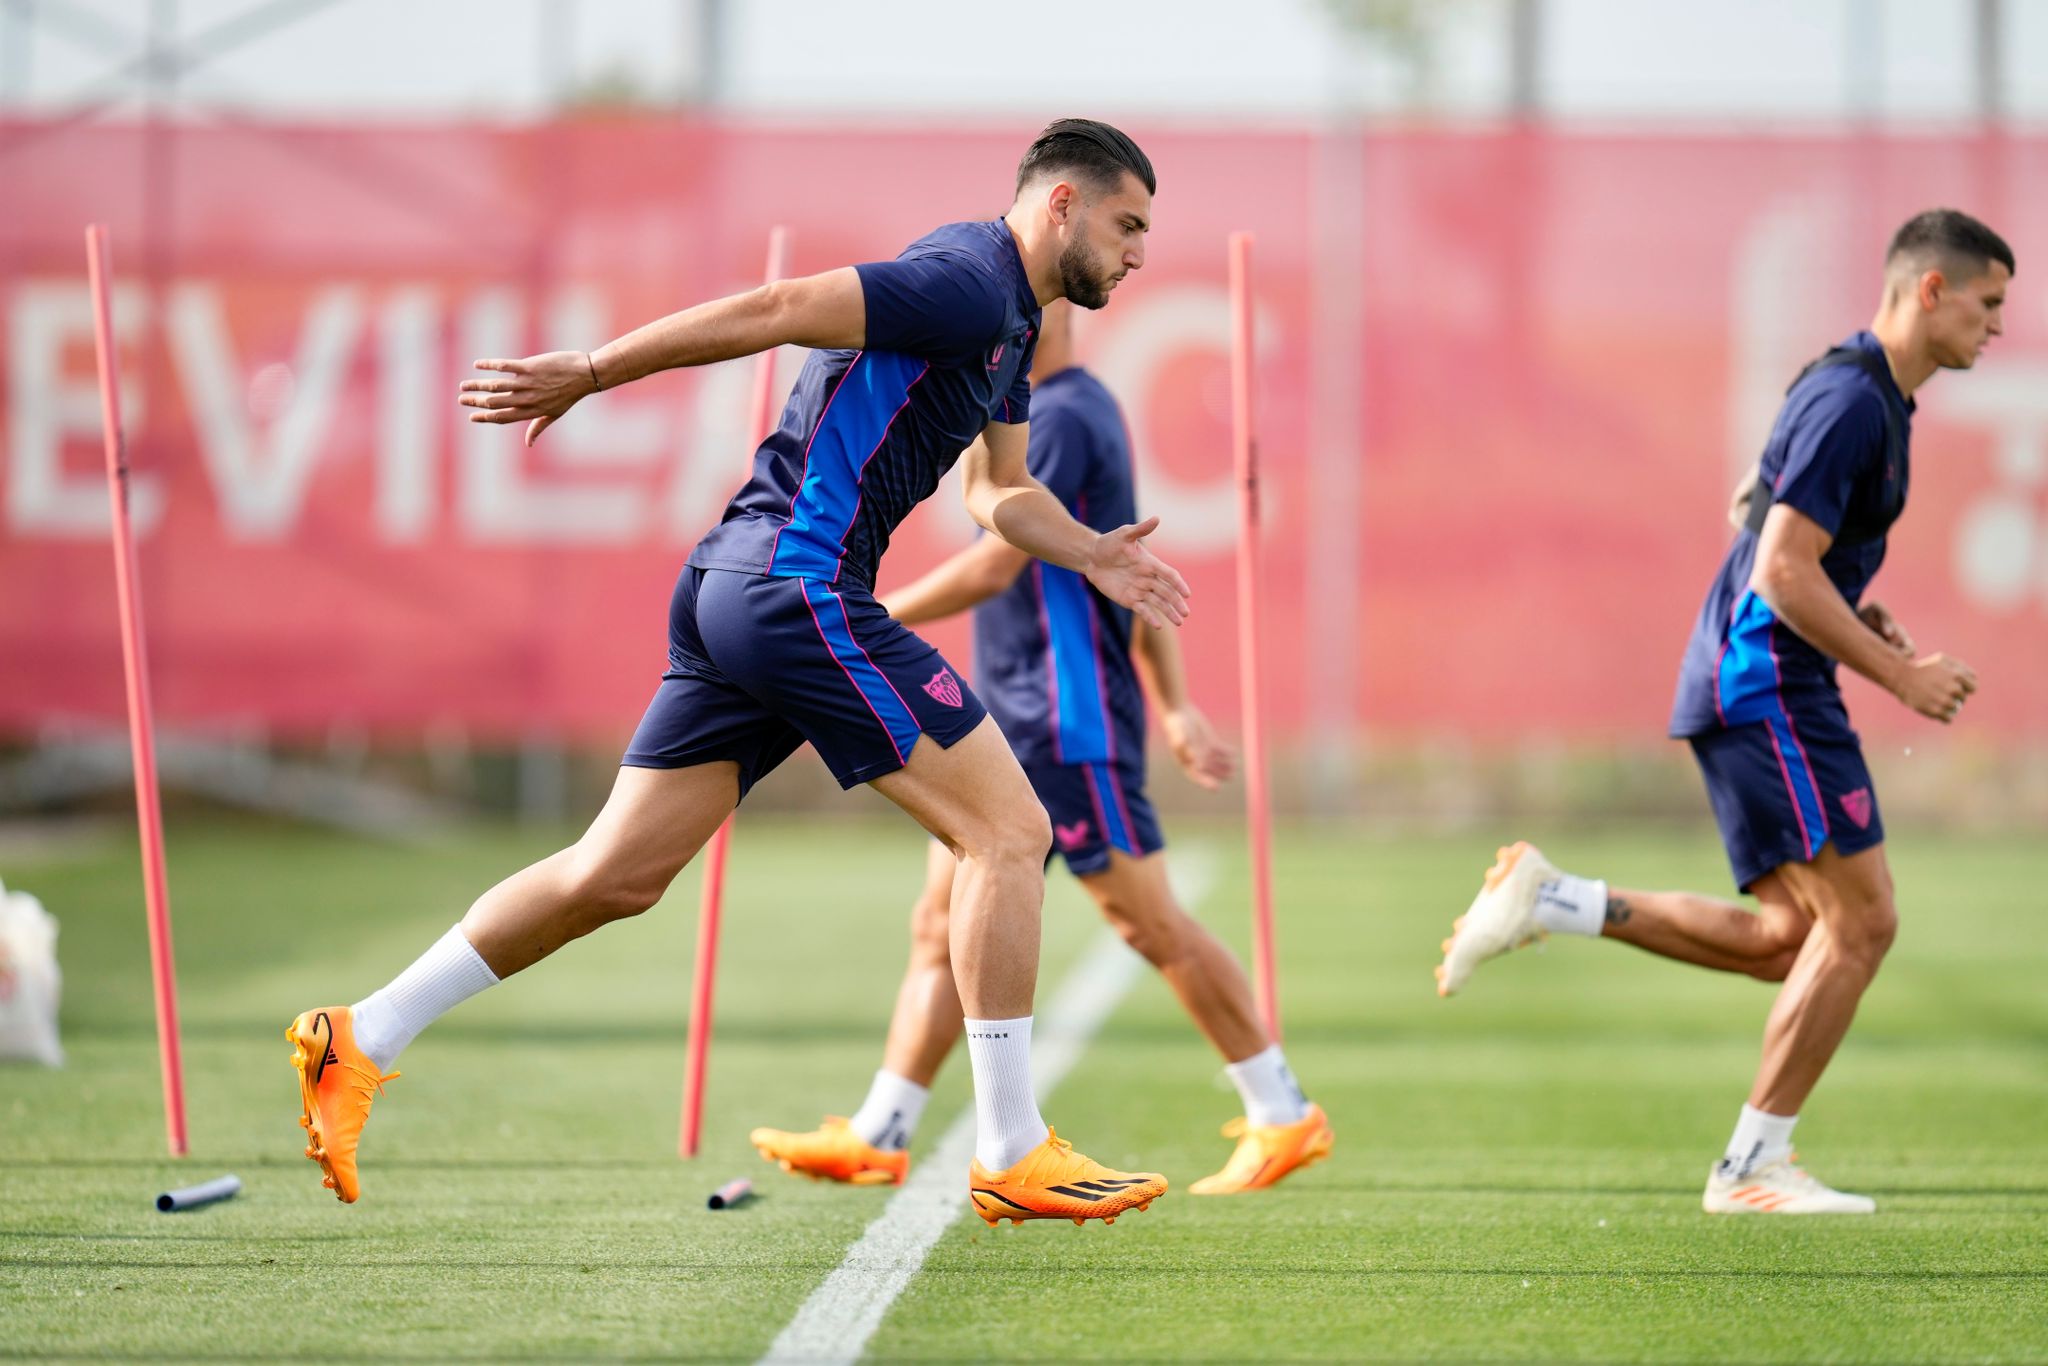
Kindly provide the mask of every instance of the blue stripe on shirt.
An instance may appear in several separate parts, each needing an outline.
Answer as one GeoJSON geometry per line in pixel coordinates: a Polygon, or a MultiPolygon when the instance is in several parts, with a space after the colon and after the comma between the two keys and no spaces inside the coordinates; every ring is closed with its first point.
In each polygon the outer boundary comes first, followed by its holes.
{"type": "Polygon", "coordinates": [[[896,417],[907,404],[910,389],[929,367],[927,362],[898,353],[863,351],[853,359],[827,404],[807,446],[801,485],[792,501],[786,524],[776,536],[768,570],[769,575],[835,580],[861,499],[860,483],[867,465],[886,439],[896,417]]]}
{"type": "Polygon", "coordinates": [[[1058,753],[1061,763],[1077,763],[1110,759],[1111,746],[1096,654],[1092,594],[1085,577],[1073,571],[1043,563],[1037,565],[1046,616],[1052,675],[1056,690],[1058,753]]]}

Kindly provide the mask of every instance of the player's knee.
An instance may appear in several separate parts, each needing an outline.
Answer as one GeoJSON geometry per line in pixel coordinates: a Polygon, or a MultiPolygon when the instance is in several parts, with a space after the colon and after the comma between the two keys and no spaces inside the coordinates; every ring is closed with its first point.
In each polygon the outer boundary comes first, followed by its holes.
{"type": "Polygon", "coordinates": [[[998,864],[1025,863],[1042,866],[1052,847],[1051,823],[1043,807],[1034,799],[1005,812],[962,840],[963,857],[998,864]]]}
{"type": "Polygon", "coordinates": [[[649,872],[626,869],[593,861],[579,861],[570,868],[567,900],[578,915],[594,926],[639,915],[654,906],[665,892],[669,878],[649,872]]]}
{"type": "Polygon", "coordinates": [[[1111,926],[1130,948],[1157,968],[1177,961],[1184,951],[1185,938],[1180,918],[1171,912],[1163,913],[1160,908],[1137,905],[1120,898],[1112,898],[1102,906],[1105,916],[1111,926]]]}
{"type": "Polygon", "coordinates": [[[1766,902],[1760,905],[1756,918],[1757,937],[1760,954],[1769,966],[1784,964],[1764,980],[1782,980],[1791,963],[1804,944],[1813,924],[1811,917],[1792,905],[1766,902]]]}
{"type": "Polygon", "coordinates": [[[1782,982],[1788,977],[1799,956],[1799,949],[1794,947],[1754,962],[1746,969],[1747,974],[1760,981],[1773,983],[1782,982]]]}
{"type": "Polygon", "coordinates": [[[919,963],[943,963],[950,960],[949,940],[950,908],[946,899],[928,892],[920,896],[913,909],[911,926],[913,956],[919,963]]]}
{"type": "Polygon", "coordinates": [[[1837,941],[1846,953],[1873,970],[1884,958],[1895,941],[1898,928],[1896,909],[1887,890],[1874,889],[1857,897],[1845,907],[1846,913],[1838,919],[1837,941]]]}

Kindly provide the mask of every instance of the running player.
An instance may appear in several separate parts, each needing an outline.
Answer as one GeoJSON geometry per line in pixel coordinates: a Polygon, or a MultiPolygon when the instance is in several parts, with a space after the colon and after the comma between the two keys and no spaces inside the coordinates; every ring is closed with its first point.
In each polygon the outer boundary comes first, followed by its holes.
{"type": "MultiPolygon", "coordinates": [[[[1070,570],[1039,563],[996,537],[986,537],[881,602],[895,619],[910,626],[975,609],[975,678],[1052,823],[1056,848],[1112,926],[1165,977],[1196,1024],[1223,1056],[1246,1111],[1224,1131],[1240,1142],[1224,1169],[1189,1188],[1198,1195],[1262,1188],[1329,1153],[1334,1135],[1321,1109],[1304,1100],[1281,1051],[1258,1023],[1246,975],[1228,950],[1176,903],[1165,869],[1164,842],[1144,790],[1146,721],[1140,674],[1150,684],[1173,755],[1191,780],[1211,789],[1231,775],[1233,757],[1189,698],[1176,636],[1144,626],[1070,570]]],[[[802,1175],[863,1184],[895,1184],[907,1175],[910,1144],[936,1074],[962,1030],[962,1010],[951,965],[948,930],[957,861],[936,843],[928,851],[926,883],[912,911],[912,950],[890,1027],[883,1062],[860,1109],[804,1134],[757,1128],[750,1137],[764,1157],[802,1175]]],[[[1072,310],[1048,304],[1031,376],[1030,472],[1082,522],[1106,531],[1134,516],[1133,470],[1126,425],[1110,391],[1073,360],[1072,310]]],[[[993,1224],[1002,1206],[976,1193],[976,1209],[993,1224]]]]}
{"type": "Polygon", "coordinates": [[[1872,1213],[1873,1199],[1832,1190],[1796,1166],[1790,1137],[1798,1114],[1841,1041],[1896,932],[1893,890],[1874,787],[1835,681],[1837,660],[1877,683],[1918,714],[1949,724],[1977,686],[1971,669],[1945,654],[1917,655],[1910,636],[1878,601],[1858,604],[1886,554],[1886,533],[1905,507],[1913,394],[1939,369],[1969,369],[1991,337],[2002,334],[2001,309],[2015,265],[2011,248],[1983,223],[1951,209],[1918,214],[1895,233],[1886,256],[1882,302],[1874,322],[1805,368],[1789,390],[1747,496],[1737,498],[1741,527],[1708,594],[1683,659],[1670,731],[1693,746],[1739,888],[1758,899],[1758,912],[1692,893],[1631,891],[1560,873],[1526,842],[1506,848],[1446,946],[1438,990],[1455,993],[1479,962],[1552,931],[1608,936],[1683,962],[1783,983],[1766,1026],[1762,1063],[1723,1157],[1711,1172],[1702,1202],[1709,1213],[1872,1213]]]}
{"type": "Polygon", "coordinates": [[[962,479],[968,510],[994,535],[1081,577],[1158,628],[1185,617],[1186,583],[1141,544],[1157,519],[1100,533],[1080,524],[1027,473],[1028,370],[1044,304],[1063,297],[1095,309],[1143,258],[1155,177],[1145,154],[1121,131],[1091,120],[1062,120],[1046,128],[1021,159],[1013,204],[1001,219],[941,226],[895,259],[787,281],[669,315],[599,349],[476,363],[493,375],[460,385],[473,421],[525,424],[529,444],[582,398],[665,369],[737,358],[789,343],[814,348],[748,482],[687,560],[671,599],[667,671],[627,751],[610,800],[578,843],[500,882],[410,968],[356,1006],[307,1010],[290,1025],[311,1156],[343,1202],[358,1197],[357,1139],[373,1099],[411,1038],[454,1005],[612,920],[646,911],[757,780],[809,740],[844,787],[868,782],[906,811],[960,859],[954,950],[981,1119],[970,1181],[1018,1218],[1111,1218],[1165,1190],[1161,1176],[1112,1172],[1072,1151],[1039,1117],[1027,1066],[1049,822],[998,728],[937,652],[884,613],[870,589],[891,531],[971,444],[962,479]]]}

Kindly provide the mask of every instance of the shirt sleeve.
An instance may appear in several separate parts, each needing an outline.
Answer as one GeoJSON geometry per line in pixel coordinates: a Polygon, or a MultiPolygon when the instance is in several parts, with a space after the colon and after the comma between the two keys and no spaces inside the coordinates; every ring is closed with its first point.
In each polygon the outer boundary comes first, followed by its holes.
{"type": "Polygon", "coordinates": [[[1071,405],[1054,405],[1041,411],[1040,416],[1031,422],[1027,450],[1027,467],[1030,474],[1053,493],[1070,512],[1078,515],[1079,500],[1086,491],[1092,458],[1090,435],[1086,424],[1071,405]]]}
{"type": "Polygon", "coordinates": [[[868,349],[897,352],[935,360],[956,360],[979,355],[1002,332],[1008,316],[1003,291],[981,264],[963,256],[937,253],[855,266],[863,288],[865,307],[865,344],[868,349]]]}
{"type": "Polygon", "coordinates": [[[1007,394],[1000,400],[994,418],[1005,423],[1021,423],[1029,420],[1030,408],[1030,372],[1035,359],[1037,332],[1035,326],[1026,343],[1023,357],[1007,394]]]}
{"type": "Polygon", "coordinates": [[[1883,459],[1887,435],[1883,398],[1858,384],[1835,387],[1815,398],[1806,412],[1796,421],[1786,448],[1785,461],[1773,487],[1773,501],[1793,507],[1834,536],[1841,527],[1857,478],[1883,459]]]}

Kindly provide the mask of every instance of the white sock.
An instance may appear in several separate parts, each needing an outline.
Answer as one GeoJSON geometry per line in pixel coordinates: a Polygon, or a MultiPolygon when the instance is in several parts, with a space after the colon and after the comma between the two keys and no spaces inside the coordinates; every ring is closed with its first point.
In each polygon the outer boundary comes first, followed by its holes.
{"type": "Polygon", "coordinates": [[[350,1008],[355,1042],[381,1071],[389,1071],[404,1048],[430,1023],[463,1001],[500,981],[464,936],[458,926],[453,927],[388,985],[350,1008]]]}
{"type": "Polygon", "coordinates": [[[1257,1126],[1294,1123],[1308,1113],[1308,1103],[1286,1062],[1281,1047],[1275,1043],[1261,1052],[1235,1063],[1227,1064],[1226,1071],[1240,1094],[1248,1123],[1257,1126]]]}
{"type": "Polygon", "coordinates": [[[991,1173],[1002,1173],[1044,1141],[1049,1131],[1037,1108],[1030,1075],[1031,1016],[1008,1020],[966,1019],[965,1024],[973,1075],[977,1118],[976,1160],[991,1173]]]}
{"type": "Polygon", "coordinates": [[[876,1073],[865,1101],[848,1122],[852,1131],[872,1146],[889,1152],[908,1148],[929,1097],[928,1089],[885,1069],[876,1073]]]}
{"type": "Polygon", "coordinates": [[[1539,888],[1535,914],[1538,923],[1550,932],[1599,936],[1604,923],[1608,897],[1608,885],[1603,881],[1562,874],[1558,878],[1542,883],[1539,888]]]}
{"type": "Polygon", "coordinates": [[[1745,1103],[1718,1170],[1723,1176],[1740,1177],[1772,1162],[1789,1157],[1791,1150],[1791,1135],[1798,1116],[1780,1116],[1761,1111],[1745,1103]]]}

